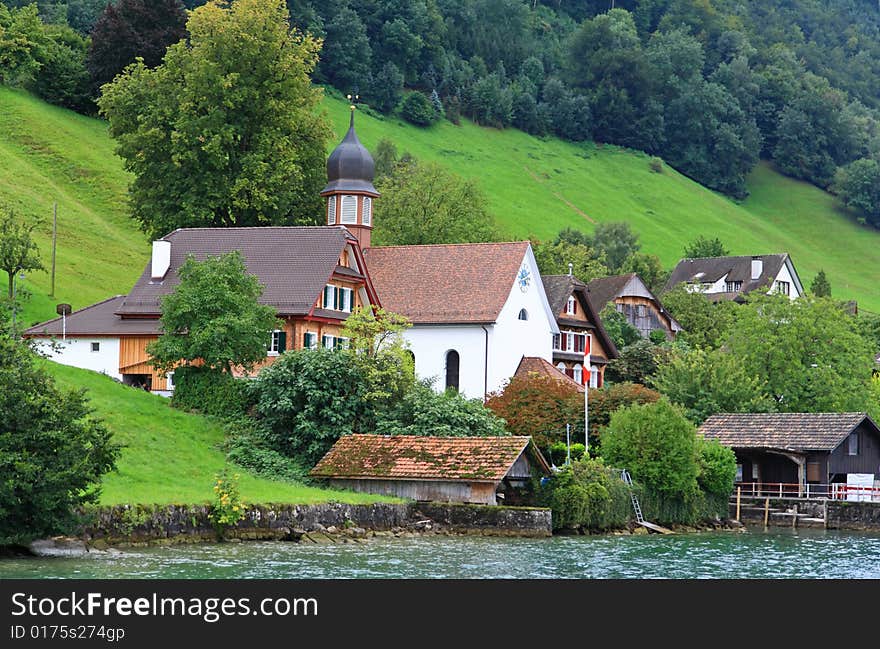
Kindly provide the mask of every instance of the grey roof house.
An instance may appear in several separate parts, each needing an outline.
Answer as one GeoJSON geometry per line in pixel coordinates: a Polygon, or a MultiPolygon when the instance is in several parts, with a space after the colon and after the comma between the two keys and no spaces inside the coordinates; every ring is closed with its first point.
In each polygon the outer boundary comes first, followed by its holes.
{"type": "Polygon", "coordinates": [[[750,256],[735,256],[700,258],[686,258],[679,261],[666,284],[665,290],[670,290],[679,284],[685,284],[688,290],[704,293],[712,301],[729,300],[742,301],[744,296],[750,292],[756,290],[781,293],[794,299],[803,295],[805,291],[790,256],[786,253],[750,256]]]}

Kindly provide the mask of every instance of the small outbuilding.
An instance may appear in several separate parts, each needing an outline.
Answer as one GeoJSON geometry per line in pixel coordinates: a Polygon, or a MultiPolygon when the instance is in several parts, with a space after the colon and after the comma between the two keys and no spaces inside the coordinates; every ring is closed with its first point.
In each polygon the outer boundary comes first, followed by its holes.
{"type": "Polygon", "coordinates": [[[530,487],[533,477],[539,478],[550,474],[550,467],[529,436],[494,437],[442,437],[366,435],[356,434],[341,437],[310,473],[310,477],[327,479],[332,487],[368,493],[390,495],[420,501],[439,501],[496,505],[501,500],[509,504],[530,487]]]}
{"type": "Polygon", "coordinates": [[[734,450],[738,465],[737,483],[743,486],[743,493],[754,492],[761,495],[779,494],[789,496],[817,495],[835,497],[846,492],[846,484],[853,484],[853,476],[862,476],[872,484],[880,475],[880,428],[866,413],[757,413],[717,414],[708,418],[699,429],[704,438],[714,439],[734,450]]]}

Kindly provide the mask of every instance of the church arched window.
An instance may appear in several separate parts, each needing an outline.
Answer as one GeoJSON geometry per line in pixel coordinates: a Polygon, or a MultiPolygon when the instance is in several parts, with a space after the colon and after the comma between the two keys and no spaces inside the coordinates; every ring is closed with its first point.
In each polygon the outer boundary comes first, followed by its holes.
{"type": "Polygon", "coordinates": [[[449,350],[446,355],[446,379],[445,383],[446,389],[454,388],[457,392],[459,389],[459,370],[460,360],[459,353],[455,350],[449,350]]]}

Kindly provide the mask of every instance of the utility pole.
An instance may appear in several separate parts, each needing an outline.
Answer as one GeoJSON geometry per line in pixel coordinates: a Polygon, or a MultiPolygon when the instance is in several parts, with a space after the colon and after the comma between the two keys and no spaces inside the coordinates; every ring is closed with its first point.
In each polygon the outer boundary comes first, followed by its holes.
{"type": "Polygon", "coordinates": [[[58,205],[56,200],[53,207],[53,225],[52,248],[51,274],[50,297],[55,298],[55,282],[56,260],[57,234],[57,209],[58,205]]]}

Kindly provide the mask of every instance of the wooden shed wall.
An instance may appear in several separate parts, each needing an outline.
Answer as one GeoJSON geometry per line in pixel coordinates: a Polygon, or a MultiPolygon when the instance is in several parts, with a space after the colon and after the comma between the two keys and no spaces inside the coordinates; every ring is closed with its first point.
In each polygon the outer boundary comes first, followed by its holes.
{"type": "Polygon", "coordinates": [[[345,479],[335,478],[330,480],[330,486],[339,489],[348,489],[365,493],[388,495],[421,501],[460,502],[493,505],[497,504],[495,495],[496,485],[492,483],[478,483],[447,481],[389,480],[359,479],[345,479]]]}
{"type": "Polygon", "coordinates": [[[880,477],[880,440],[867,423],[863,422],[855,431],[859,436],[859,444],[858,455],[848,455],[848,440],[846,439],[835,449],[831,455],[829,463],[829,474],[848,473],[872,473],[880,477]]]}

